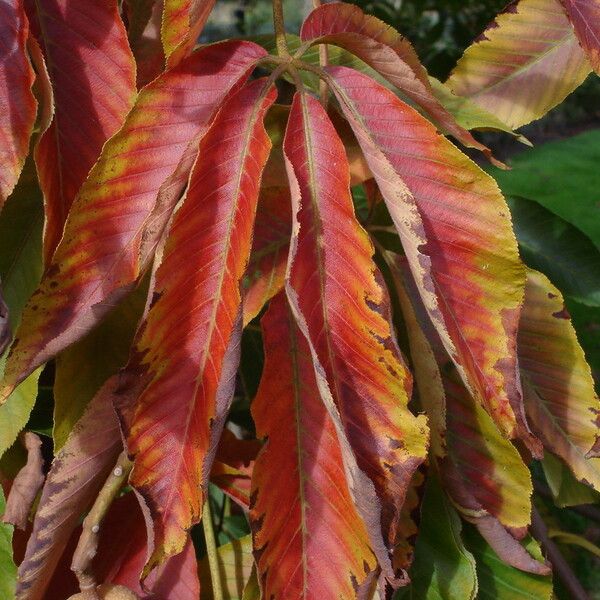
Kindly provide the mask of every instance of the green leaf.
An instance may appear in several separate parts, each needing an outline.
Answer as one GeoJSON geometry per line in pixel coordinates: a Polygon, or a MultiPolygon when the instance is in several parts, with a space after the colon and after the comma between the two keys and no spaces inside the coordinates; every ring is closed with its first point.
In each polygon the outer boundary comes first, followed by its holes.
{"type": "MultiPolygon", "coordinates": [[[[535,575],[518,570],[503,563],[492,549],[472,526],[465,526],[465,539],[467,546],[475,556],[479,586],[478,600],[551,600],[553,590],[551,575],[545,576],[535,575]]],[[[529,553],[539,561],[543,560],[539,545],[533,538],[528,537],[523,544],[529,553]]]]}
{"type": "Polygon", "coordinates": [[[571,224],[536,202],[520,197],[508,197],[507,202],[511,211],[514,226],[522,256],[528,266],[542,272],[566,295],[584,304],[592,306],[600,306],[600,252],[588,237],[571,224]]]}
{"type": "Polygon", "coordinates": [[[474,556],[465,547],[461,538],[461,522],[457,513],[442,490],[434,473],[430,470],[421,512],[421,525],[416,544],[414,564],[411,573],[412,584],[397,596],[398,600],[404,599],[427,600],[471,600],[477,597],[477,580],[474,556]]]}
{"type": "MultiPolygon", "coordinates": [[[[10,600],[14,598],[16,584],[17,568],[13,560],[12,547],[12,537],[15,526],[8,524],[0,523],[0,597],[4,600],[10,600]]],[[[4,514],[6,504],[2,488],[0,485],[0,514],[4,514]]]]}
{"type": "Polygon", "coordinates": [[[573,476],[569,468],[559,459],[550,453],[546,453],[544,458],[541,462],[547,482],[553,495],[555,504],[560,507],[574,506],[584,504],[600,502],[600,494],[588,486],[581,483],[573,476]]]}
{"type": "Polygon", "coordinates": [[[509,163],[513,170],[505,171],[489,168],[506,196],[519,196],[534,200],[581,230],[600,248],[600,204],[599,200],[600,180],[600,130],[593,130],[564,140],[548,143],[516,155],[509,163]]]}

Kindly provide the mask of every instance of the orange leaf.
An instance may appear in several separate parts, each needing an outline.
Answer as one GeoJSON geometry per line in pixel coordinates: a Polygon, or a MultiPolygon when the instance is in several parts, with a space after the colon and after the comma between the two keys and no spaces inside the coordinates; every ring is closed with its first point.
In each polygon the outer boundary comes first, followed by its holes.
{"type": "Polygon", "coordinates": [[[161,34],[165,54],[168,66],[173,67],[191,52],[217,0],[164,0],[164,4],[161,34]]]}
{"type": "Polygon", "coordinates": [[[16,184],[28,153],[30,138],[36,117],[37,103],[31,90],[35,76],[26,53],[26,45],[28,34],[28,23],[23,6],[23,0],[0,0],[0,46],[3,50],[0,56],[0,211],[16,184]]]}
{"type": "Polygon", "coordinates": [[[574,28],[580,43],[585,51],[592,66],[596,73],[600,74],[600,3],[596,0],[561,0],[562,3],[574,28]]]}
{"type": "Polygon", "coordinates": [[[362,148],[399,234],[422,299],[449,354],[459,369],[462,378],[494,418],[503,432],[510,437],[520,436],[537,455],[540,451],[540,444],[529,431],[525,420],[516,361],[516,334],[524,284],[524,268],[520,260],[507,206],[495,182],[445,138],[437,133],[431,124],[387,89],[361,73],[342,67],[327,67],[334,90],[362,148]]]}
{"type": "Polygon", "coordinates": [[[595,392],[591,372],[559,292],[542,273],[529,270],[524,305],[521,317],[518,341],[519,358],[527,413],[533,427],[547,448],[563,459],[578,479],[600,491],[600,458],[597,458],[600,445],[598,440],[600,420],[600,401],[595,392]]]}
{"type": "Polygon", "coordinates": [[[44,245],[45,258],[48,263],[62,235],[65,220],[73,201],[100,153],[104,144],[122,125],[135,100],[135,64],[115,0],[98,3],[81,2],[76,4],[69,0],[39,0],[27,4],[33,34],[41,46],[53,92],[54,112],[52,121],[40,137],[35,150],[35,159],[41,188],[44,194],[46,219],[44,245]]]}
{"type": "Polygon", "coordinates": [[[426,71],[409,41],[398,33],[395,29],[373,16],[364,14],[357,6],[341,3],[319,5],[307,18],[302,26],[301,39],[312,44],[325,43],[337,45],[349,51],[374,69],[426,111],[436,123],[466,146],[478,149],[484,152],[491,158],[491,151],[474,138],[470,132],[459,125],[454,118],[437,99],[433,91],[426,71]]]}
{"type": "Polygon", "coordinates": [[[350,177],[344,147],[326,113],[317,100],[300,92],[294,98],[285,137],[284,148],[295,216],[289,266],[288,297],[302,331],[309,341],[322,398],[335,422],[346,467],[352,474],[351,493],[368,528],[372,546],[388,580],[395,583],[389,556],[395,540],[400,511],[412,474],[426,456],[428,435],[425,418],[413,416],[407,408],[412,383],[410,375],[403,363],[389,324],[389,301],[380,275],[373,261],[373,248],[367,235],[356,219],[349,190],[350,177]]]}
{"type": "Polygon", "coordinates": [[[291,233],[291,208],[288,188],[276,187],[278,188],[262,188],[258,204],[251,255],[246,272],[244,302],[244,324],[248,323],[257,316],[267,302],[283,288],[291,233]]]}
{"type": "Polygon", "coordinates": [[[251,42],[232,41],[209,46],[195,53],[176,68],[164,74],[142,90],[122,129],[104,147],[103,152],[74,203],[65,227],[65,234],[39,287],[28,303],[7,364],[4,385],[0,392],[0,399],[6,398],[14,386],[38,366],[87,333],[128,290],[154,257],[155,247],[188,179],[188,172],[197,154],[197,145],[230,90],[244,80],[265,51],[251,42]]]}
{"type": "Polygon", "coordinates": [[[308,345],[295,323],[284,295],[280,294],[272,300],[262,322],[266,360],[260,387],[251,407],[259,436],[267,440],[256,461],[252,479],[252,503],[250,515],[258,574],[264,597],[297,599],[330,598],[352,600],[365,594],[371,584],[377,568],[365,526],[357,512],[348,489],[341,452],[334,425],[321,400],[308,345]]]}
{"type": "Polygon", "coordinates": [[[241,282],[248,260],[261,174],[268,157],[270,141],[263,124],[264,115],[277,96],[274,88],[261,79],[251,82],[226,102],[202,142],[186,196],[173,221],[160,266],[156,272],[152,305],[138,335],[127,371],[145,383],[127,432],[127,445],[135,463],[130,480],[146,501],[154,522],[154,550],[147,569],[183,549],[187,530],[200,519],[213,458],[232,397],[238,360],[241,329],[241,282]]]}
{"type": "Polygon", "coordinates": [[[558,104],[584,81],[590,71],[590,66],[559,1],[555,0],[522,0],[509,4],[477,41],[467,49],[446,83],[457,95],[469,97],[474,103],[490,112],[514,129],[541,117],[558,104]]]}

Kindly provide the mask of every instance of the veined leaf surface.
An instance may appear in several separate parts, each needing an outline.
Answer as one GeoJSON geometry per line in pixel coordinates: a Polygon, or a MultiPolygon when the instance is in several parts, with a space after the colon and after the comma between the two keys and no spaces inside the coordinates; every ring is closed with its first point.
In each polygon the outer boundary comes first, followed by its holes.
{"type": "Polygon", "coordinates": [[[287,294],[301,329],[309,341],[321,395],[336,426],[346,467],[351,476],[351,492],[369,531],[372,546],[387,577],[393,581],[388,555],[394,544],[400,511],[412,474],[426,455],[428,435],[425,418],[412,416],[407,407],[411,386],[411,377],[400,356],[389,323],[389,301],[373,259],[373,248],[367,235],[356,220],[349,190],[350,177],[343,145],[325,111],[315,98],[299,92],[293,100],[284,143],[284,150],[292,194],[294,225],[288,272],[287,294]]]}
{"type": "Polygon", "coordinates": [[[354,54],[399,89],[428,113],[442,128],[467,146],[479,149],[491,156],[490,151],[473,137],[470,132],[459,125],[454,118],[437,99],[433,91],[426,71],[409,41],[398,33],[395,29],[375,17],[363,13],[358,6],[341,3],[319,5],[307,18],[302,26],[301,35],[302,40],[314,43],[328,43],[340,46],[354,54]]]}
{"type": "Polygon", "coordinates": [[[525,421],[516,362],[516,333],[524,283],[524,268],[520,260],[507,206],[494,181],[436,131],[432,125],[388,90],[362,74],[342,67],[327,67],[334,89],[345,115],[353,129],[384,198],[399,235],[424,304],[448,352],[460,371],[461,376],[488,410],[504,433],[511,437],[521,436],[535,453],[539,453],[539,444],[529,432],[525,421]]]}
{"type": "Polygon", "coordinates": [[[587,57],[596,73],[600,74],[600,3],[596,0],[561,0],[562,3],[574,28],[580,43],[586,53],[587,57]]]}
{"type": "Polygon", "coordinates": [[[587,454],[598,456],[600,445],[598,441],[600,417],[600,402],[595,393],[591,372],[579,343],[559,291],[540,273],[530,270],[528,274],[524,307],[522,312],[518,338],[519,360],[522,374],[526,410],[533,428],[543,441],[546,447],[565,461],[577,478],[600,491],[600,458],[586,458],[587,454]]]}
{"type": "Polygon", "coordinates": [[[458,95],[468,97],[477,104],[494,114],[512,128],[517,128],[541,117],[558,104],[584,81],[590,71],[590,65],[566,16],[559,0],[521,0],[509,5],[484,32],[482,37],[467,49],[447,81],[450,88],[458,95]]]}
{"type": "Polygon", "coordinates": [[[127,372],[135,374],[145,383],[126,436],[128,449],[134,461],[130,481],[146,500],[154,521],[154,550],[149,567],[182,550],[188,529],[200,518],[216,447],[232,397],[238,360],[241,329],[241,282],[248,260],[261,174],[268,157],[270,142],[263,123],[264,114],[275,100],[276,90],[261,79],[250,83],[230,98],[221,110],[201,144],[186,196],[173,221],[160,266],[156,272],[152,306],[138,336],[127,372]]]}
{"type": "Polygon", "coordinates": [[[0,46],[3,50],[0,54],[0,210],[17,183],[29,149],[29,143],[36,117],[37,103],[31,90],[35,76],[26,52],[26,46],[28,34],[28,22],[24,11],[23,0],[0,0],[0,46]]]}
{"type": "Polygon", "coordinates": [[[244,299],[244,324],[248,323],[257,316],[268,301],[282,289],[284,285],[292,218],[289,190],[283,187],[263,188],[260,195],[257,210],[252,249],[244,283],[245,290],[244,299]]]}
{"type": "Polygon", "coordinates": [[[41,46],[53,92],[53,120],[41,136],[35,148],[35,158],[40,184],[44,194],[46,219],[44,246],[46,263],[49,262],[62,234],[67,215],[74,199],[99,155],[105,142],[121,127],[135,99],[135,64],[115,0],[94,3],[71,0],[27,0],[27,9],[33,33],[41,46]]]}
{"type": "Polygon", "coordinates": [[[265,51],[252,43],[235,41],[211,45],[197,52],[174,69],[166,73],[144,88],[123,127],[105,146],[73,206],[65,227],[65,234],[39,287],[26,308],[22,324],[11,352],[0,399],[5,398],[12,388],[30,372],[89,331],[128,290],[152,259],[157,242],[188,178],[188,172],[197,154],[197,144],[230,90],[246,77],[265,51]]]}
{"type": "Polygon", "coordinates": [[[171,67],[175,65],[191,52],[217,0],[164,0],[161,34],[165,54],[168,66],[171,67]]]}
{"type": "Polygon", "coordinates": [[[375,557],[369,546],[367,531],[354,506],[346,481],[341,451],[334,425],[321,400],[308,344],[295,322],[284,295],[280,294],[273,299],[262,321],[266,360],[260,387],[251,407],[259,437],[266,437],[266,444],[257,458],[252,479],[252,502],[250,515],[258,574],[264,596],[268,598],[310,599],[315,598],[353,600],[366,592],[377,567],[375,557]]]}

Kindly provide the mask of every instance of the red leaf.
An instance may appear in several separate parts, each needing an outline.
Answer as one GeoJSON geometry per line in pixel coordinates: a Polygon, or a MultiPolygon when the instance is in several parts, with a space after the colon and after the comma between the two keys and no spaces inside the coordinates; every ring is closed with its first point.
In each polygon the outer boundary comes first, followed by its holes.
{"type": "Polygon", "coordinates": [[[315,43],[328,43],[340,46],[352,53],[374,69],[426,111],[436,123],[466,146],[478,149],[484,152],[491,158],[491,151],[475,139],[470,132],[459,125],[454,118],[440,103],[434,94],[425,69],[422,65],[410,42],[390,26],[373,16],[364,14],[359,7],[350,4],[338,3],[320,5],[306,18],[301,31],[301,39],[315,43]]]}
{"type": "Polygon", "coordinates": [[[596,0],[561,0],[561,1],[574,28],[580,43],[596,73],[600,74],[600,3],[596,0]]]}
{"type": "Polygon", "coordinates": [[[270,142],[263,124],[264,115],[276,97],[276,90],[262,79],[250,83],[231,98],[220,111],[212,127],[202,141],[185,200],[174,218],[160,266],[156,273],[153,303],[138,336],[127,371],[144,382],[127,435],[128,448],[135,462],[130,480],[148,503],[154,522],[155,547],[149,567],[182,550],[187,529],[199,520],[216,447],[231,400],[238,359],[241,328],[241,305],[240,284],[248,259],[261,174],[268,157],[270,142]]]}
{"type": "Polygon", "coordinates": [[[36,116],[37,104],[31,89],[34,81],[34,73],[26,53],[26,43],[28,35],[28,24],[23,7],[23,0],[0,0],[0,46],[3,50],[0,54],[0,210],[16,184],[28,153],[30,139],[36,116]]]}
{"type": "Polygon", "coordinates": [[[295,218],[289,267],[288,297],[302,331],[309,341],[321,395],[336,425],[347,469],[352,473],[351,492],[369,532],[373,549],[389,581],[393,580],[389,557],[395,538],[400,511],[412,474],[425,457],[427,445],[427,428],[423,417],[416,418],[406,409],[412,385],[410,375],[402,361],[390,328],[388,299],[372,257],[373,249],[367,235],[356,220],[349,190],[349,173],[344,148],[324,110],[314,98],[305,94],[295,94],[284,143],[295,218]]]}
{"type": "Polygon", "coordinates": [[[14,386],[35,368],[87,333],[128,290],[154,257],[157,242],[188,178],[188,172],[197,154],[197,145],[229,91],[247,77],[258,59],[266,52],[251,42],[233,41],[207,46],[144,88],[120,132],[107,143],[71,210],[63,238],[41,284],[26,308],[6,367],[4,387],[0,391],[0,399],[6,398],[14,386]]]}
{"type": "Polygon", "coordinates": [[[262,322],[266,360],[260,387],[252,405],[252,412],[257,428],[257,435],[267,440],[256,462],[252,480],[253,501],[250,515],[258,575],[265,598],[290,598],[298,599],[321,598],[354,599],[367,593],[377,567],[365,526],[357,512],[348,489],[342,456],[334,425],[321,400],[308,345],[295,323],[284,295],[280,294],[272,300],[262,322]]]}
{"type": "Polygon", "coordinates": [[[93,3],[70,0],[27,0],[27,9],[33,32],[42,49],[52,86],[54,99],[54,114],[52,122],[40,138],[35,149],[35,157],[41,189],[44,193],[46,218],[44,246],[46,263],[50,260],[62,234],[65,221],[72,203],[91,168],[98,158],[105,141],[121,127],[135,99],[135,64],[115,0],[93,3]]]}
{"type": "Polygon", "coordinates": [[[388,90],[365,75],[343,67],[328,67],[334,90],[359,142],[380,189],[401,239],[424,304],[461,376],[494,418],[504,433],[511,437],[520,436],[537,455],[540,451],[540,444],[529,431],[525,419],[518,375],[516,353],[516,334],[524,284],[524,268],[520,260],[507,206],[495,182],[437,132],[432,125],[388,90]]]}

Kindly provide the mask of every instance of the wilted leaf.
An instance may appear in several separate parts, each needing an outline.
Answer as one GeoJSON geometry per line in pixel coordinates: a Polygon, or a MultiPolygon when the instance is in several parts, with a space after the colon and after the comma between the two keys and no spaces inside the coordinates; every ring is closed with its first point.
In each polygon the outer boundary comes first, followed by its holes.
{"type": "MultiPolygon", "coordinates": [[[[16,584],[17,568],[14,561],[13,556],[12,538],[14,529],[12,525],[4,523],[0,523],[0,594],[3,599],[10,600],[14,599],[16,584]]],[[[0,485],[0,514],[4,515],[5,506],[4,491],[0,485]]]]}
{"type": "Polygon", "coordinates": [[[294,215],[294,228],[288,269],[289,281],[286,287],[291,306],[311,349],[320,392],[335,425],[350,483],[351,493],[371,537],[371,545],[389,582],[394,582],[388,555],[394,544],[400,511],[412,474],[425,457],[428,437],[425,418],[413,416],[407,408],[412,378],[402,361],[390,328],[388,298],[380,275],[372,259],[373,246],[355,218],[349,187],[350,180],[344,148],[323,108],[312,96],[298,92],[293,101],[284,144],[294,215]]]}
{"type": "Polygon", "coordinates": [[[35,76],[26,52],[26,46],[28,35],[28,24],[23,5],[23,0],[0,0],[0,45],[3,49],[0,58],[0,211],[15,186],[29,150],[29,142],[33,129],[36,116],[37,103],[31,90],[35,76]]]}
{"type": "Polygon", "coordinates": [[[250,513],[258,575],[265,597],[305,599],[319,597],[352,600],[367,591],[377,567],[365,526],[358,515],[349,492],[341,452],[334,425],[321,400],[308,344],[297,327],[284,295],[280,294],[272,300],[262,322],[266,361],[260,388],[251,408],[259,436],[267,439],[255,465],[252,480],[252,503],[250,513]]]}
{"type": "Polygon", "coordinates": [[[191,52],[215,4],[215,0],[164,0],[164,4],[161,33],[164,50],[168,66],[172,67],[177,64],[191,52]]]}
{"type": "Polygon", "coordinates": [[[464,380],[493,417],[502,431],[510,437],[521,437],[537,455],[541,448],[529,431],[525,420],[517,373],[515,341],[524,282],[524,268],[519,258],[508,209],[495,183],[412,108],[402,102],[388,90],[361,74],[343,67],[328,67],[336,94],[363,150],[398,232],[424,304],[447,350],[464,380]]]}
{"type": "Polygon", "coordinates": [[[116,380],[109,380],[90,405],[71,433],[66,443],[56,457],[46,480],[35,516],[33,530],[28,542],[25,557],[19,568],[19,578],[16,597],[21,600],[42,600],[47,586],[73,531],[79,522],[82,514],[92,503],[122,449],[119,425],[111,401],[116,380]]]}
{"type": "Polygon", "coordinates": [[[263,188],[259,197],[253,239],[252,249],[244,281],[244,324],[248,323],[257,316],[268,301],[283,288],[291,233],[291,223],[292,219],[289,189],[282,188],[263,188]]]}
{"type": "Polygon", "coordinates": [[[61,237],[68,212],[78,192],[99,155],[106,140],[120,129],[135,99],[135,65],[118,9],[117,0],[110,0],[99,3],[80,2],[76,4],[71,0],[27,0],[27,10],[32,32],[41,46],[52,88],[53,101],[53,119],[36,144],[35,159],[41,187],[44,193],[46,219],[44,237],[44,261],[48,264],[61,237]]]}
{"type": "Polygon", "coordinates": [[[458,96],[466,96],[514,129],[541,117],[557,105],[584,81],[590,71],[590,65],[564,12],[559,0],[521,0],[511,3],[488,27],[477,41],[467,49],[446,83],[458,96]]]}
{"type": "MultiPolygon", "coordinates": [[[[234,540],[217,548],[217,553],[220,579],[223,586],[224,600],[241,600],[245,585],[251,575],[254,564],[254,558],[252,552],[252,538],[250,534],[238,540],[234,540]]],[[[213,600],[211,577],[208,561],[206,557],[199,564],[199,569],[202,591],[201,600],[213,600]]]]}
{"type": "Polygon", "coordinates": [[[562,460],[547,452],[542,461],[542,465],[545,477],[553,496],[553,500],[558,507],[575,506],[583,504],[591,504],[600,502],[600,497],[597,492],[588,486],[577,481],[571,471],[562,460]]]}
{"type": "Polygon", "coordinates": [[[490,154],[487,148],[475,140],[469,132],[460,126],[434,95],[425,69],[421,64],[411,44],[392,27],[372,16],[364,14],[359,7],[349,4],[333,3],[319,6],[306,18],[301,31],[301,39],[313,43],[331,43],[342,47],[351,52],[380,74],[430,115],[442,129],[451,134],[464,144],[490,154]]]}
{"type": "Polygon", "coordinates": [[[597,0],[560,0],[565,9],[577,35],[578,39],[595,71],[600,75],[600,5],[597,0]]]}
{"type": "Polygon", "coordinates": [[[600,248],[596,247],[589,238],[575,227],[536,202],[522,198],[507,198],[522,255],[528,266],[545,273],[564,294],[584,304],[592,306],[600,306],[600,248]]]}
{"type": "MultiPolygon", "coordinates": [[[[483,600],[514,600],[518,597],[529,600],[551,600],[553,596],[552,576],[548,574],[543,576],[531,574],[507,565],[473,528],[466,527],[465,532],[467,547],[475,556],[479,586],[478,599],[483,600]]],[[[535,540],[528,538],[524,544],[525,549],[534,559],[539,560],[543,559],[539,546],[535,540]]]]}
{"type": "Polygon", "coordinates": [[[44,482],[44,475],[43,471],[44,461],[41,451],[41,440],[36,434],[28,431],[23,435],[23,443],[27,451],[27,462],[14,479],[7,499],[6,508],[2,520],[6,523],[11,523],[20,529],[25,530],[29,515],[37,494],[44,482]]]}
{"type": "Polygon", "coordinates": [[[563,459],[578,479],[600,491],[600,458],[587,458],[586,455],[597,456],[600,450],[598,440],[600,417],[600,402],[594,391],[594,382],[559,291],[540,273],[528,270],[528,280],[518,339],[519,359],[522,375],[526,410],[532,426],[544,443],[545,447],[563,459]]]}
{"type": "Polygon", "coordinates": [[[5,398],[15,384],[35,368],[84,335],[124,296],[153,258],[157,242],[188,178],[188,171],[196,157],[198,140],[207,130],[215,112],[231,89],[247,76],[255,63],[266,52],[250,42],[231,41],[209,46],[200,50],[142,90],[122,129],[106,145],[71,210],[63,238],[39,288],[31,299],[11,353],[0,398],[5,398]]]}
{"type": "Polygon", "coordinates": [[[224,105],[201,144],[186,196],[173,221],[160,266],[156,272],[152,305],[138,335],[127,372],[143,381],[143,392],[137,402],[132,422],[127,425],[127,446],[134,463],[130,480],[146,501],[154,521],[154,550],[149,567],[182,550],[187,530],[200,518],[215,450],[233,396],[241,333],[241,281],[247,265],[262,170],[268,158],[270,142],[263,124],[264,115],[275,99],[275,88],[260,78],[246,85],[224,105]]]}

